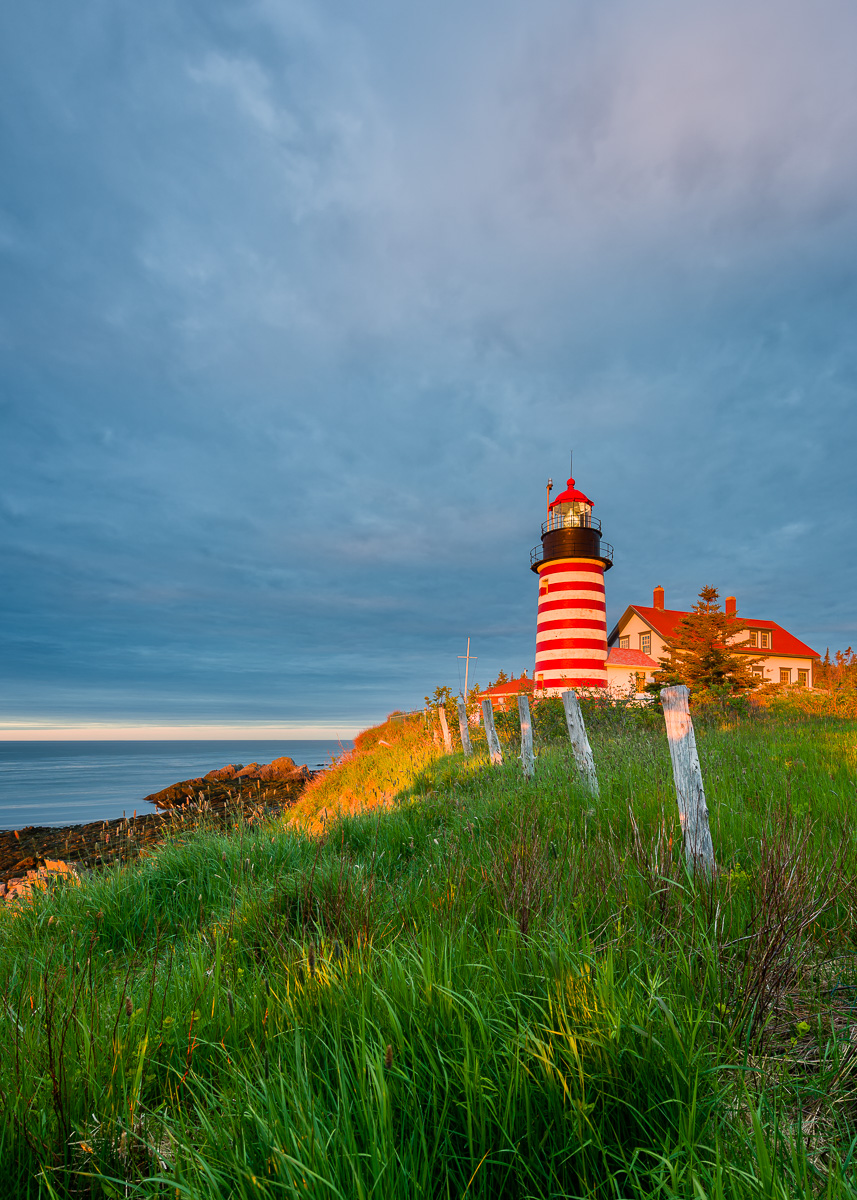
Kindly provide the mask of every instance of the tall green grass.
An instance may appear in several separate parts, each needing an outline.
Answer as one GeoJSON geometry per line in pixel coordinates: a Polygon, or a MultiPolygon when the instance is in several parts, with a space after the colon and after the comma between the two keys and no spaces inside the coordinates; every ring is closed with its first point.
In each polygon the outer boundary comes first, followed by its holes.
{"type": "Polygon", "coordinates": [[[590,733],[602,787],[596,803],[579,784],[570,750],[543,725],[536,778],[523,780],[509,724],[504,766],[442,754],[420,722],[374,730],[338,776],[345,802],[337,815],[335,773],[306,798],[297,824],[188,835],[126,870],[108,871],[0,914],[0,1189],[10,1196],[357,1197],[849,1197],[855,1194],[855,889],[855,725],[764,719],[699,727],[698,736],[719,870],[711,881],[693,881],[684,869],[666,740],[652,714],[590,712],[590,733]],[[353,811],[362,787],[369,812],[353,811]]]}

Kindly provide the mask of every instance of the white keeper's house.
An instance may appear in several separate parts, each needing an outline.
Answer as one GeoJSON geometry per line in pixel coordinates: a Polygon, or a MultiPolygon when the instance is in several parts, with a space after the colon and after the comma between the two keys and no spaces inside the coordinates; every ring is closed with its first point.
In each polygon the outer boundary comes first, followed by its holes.
{"type": "MultiPolygon", "coordinates": [[[[616,693],[626,693],[631,689],[641,692],[658,669],[658,659],[665,654],[667,640],[674,637],[677,624],[687,612],[665,608],[665,593],[663,587],[655,587],[652,604],[648,607],[634,605],[628,607],[608,637],[607,686],[616,693]]],[[[763,659],[754,669],[761,681],[812,687],[813,663],[820,655],[772,620],[741,617],[739,622],[746,626],[740,640],[749,639],[748,655],[763,659]]],[[[725,599],[724,609],[727,615],[736,616],[737,600],[731,596],[725,599]]]]}

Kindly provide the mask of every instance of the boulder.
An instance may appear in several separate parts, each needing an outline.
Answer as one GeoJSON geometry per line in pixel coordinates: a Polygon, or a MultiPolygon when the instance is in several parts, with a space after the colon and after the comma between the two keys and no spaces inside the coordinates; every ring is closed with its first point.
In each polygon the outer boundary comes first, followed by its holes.
{"type": "Polygon", "coordinates": [[[230,764],[218,769],[212,770],[204,776],[204,780],[213,781],[233,779],[243,768],[243,764],[230,764]]]}
{"type": "Polygon", "coordinates": [[[60,878],[76,882],[80,879],[78,873],[73,865],[61,860],[44,859],[39,858],[35,869],[28,869],[23,876],[15,875],[3,882],[0,894],[7,903],[16,900],[28,900],[35,890],[47,888],[49,884],[60,878]]]}
{"type": "Polygon", "coordinates": [[[274,760],[269,764],[258,769],[257,778],[262,780],[293,779],[298,768],[292,758],[285,756],[274,760]]]}
{"type": "Polygon", "coordinates": [[[150,803],[162,810],[202,806],[208,809],[248,804],[269,803],[285,808],[294,803],[306,783],[316,774],[305,765],[299,766],[287,755],[267,764],[252,763],[243,768],[240,764],[231,764],[208,773],[205,777],[180,782],[144,798],[144,802],[150,803]]]}

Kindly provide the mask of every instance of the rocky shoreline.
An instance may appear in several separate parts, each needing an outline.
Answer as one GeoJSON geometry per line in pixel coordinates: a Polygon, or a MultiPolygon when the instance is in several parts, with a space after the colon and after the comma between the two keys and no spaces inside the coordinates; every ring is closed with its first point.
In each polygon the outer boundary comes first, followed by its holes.
{"type": "Polygon", "coordinates": [[[34,887],[43,887],[56,878],[74,879],[105,866],[127,862],[150,850],[170,834],[188,832],[201,826],[224,828],[235,823],[239,814],[250,824],[293,806],[309,780],[320,774],[285,757],[268,764],[232,764],[199,777],[180,782],[144,798],[143,803],[153,804],[158,811],[109,820],[102,820],[63,827],[33,826],[11,831],[0,831],[0,899],[10,900],[27,896],[34,887]]]}

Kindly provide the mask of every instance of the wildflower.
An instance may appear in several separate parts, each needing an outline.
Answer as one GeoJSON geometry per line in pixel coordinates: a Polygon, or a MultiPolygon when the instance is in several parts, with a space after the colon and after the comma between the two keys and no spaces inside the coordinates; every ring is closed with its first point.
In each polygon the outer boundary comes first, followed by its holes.
{"type": "Polygon", "coordinates": [[[48,926],[53,925],[56,921],[56,917],[53,915],[51,915],[48,921],[48,926]]]}
{"type": "Polygon", "coordinates": [[[86,1153],[90,1154],[94,1154],[94,1150],[86,1141],[81,1141],[80,1146],[82,1150],[86,1153]]]}
{"type": "Polygon", "coordinates": [[[125,1008],[126,1014],[129,1018],[132,1014],[133,1010],[133,1004],[132,1000],[130,996],[126,997],[125,1008]]]}
{"type": "Polygon", "coordinates": [[[393,1063],[393,1049],[391,1044],[387,1044],[385,1053],[384,1062],[385,1070],[391,1070],[393,1063]]]}

